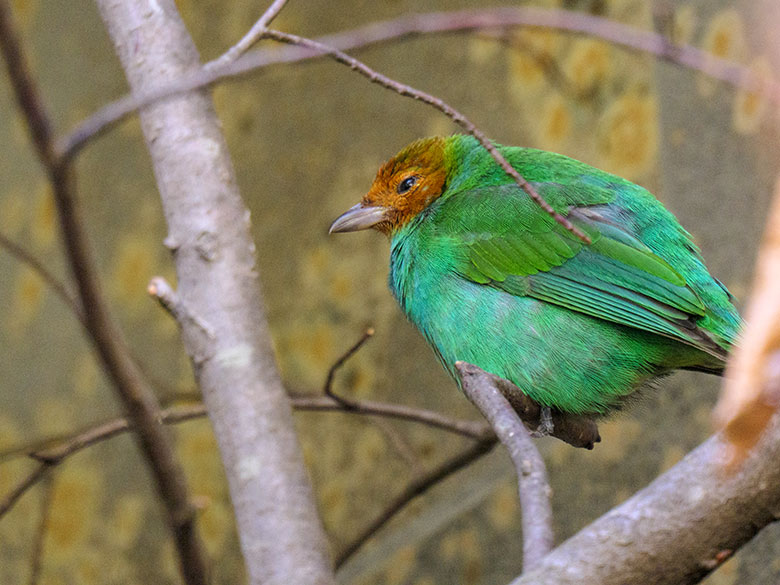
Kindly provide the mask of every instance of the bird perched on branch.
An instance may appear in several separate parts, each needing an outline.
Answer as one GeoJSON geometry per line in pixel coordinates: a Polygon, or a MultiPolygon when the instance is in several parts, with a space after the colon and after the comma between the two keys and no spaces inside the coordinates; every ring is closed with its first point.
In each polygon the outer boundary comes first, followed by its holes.
{"type": "Polygon", "coordinates": [[[558,154],[533,149],[497,146],[506,159],[558,213],[591,239],[589,244],[553,219],[519,187],[471,135],[424,138],[409,145],[380,168],[371,188],[361,201],[334,221],[329,232],[346,232],[374,228],[391,237],[389,287],[408,318],[419,328],[446,369],[457,379],[454,362],[465,361],[513,382],[539,404],[569,413],[602,414],[614,408],[645,383],[676,368],[720,374],[741,321],[725,286],[710,275],[691,236],[649,191],[629,181],[558,154]]]}

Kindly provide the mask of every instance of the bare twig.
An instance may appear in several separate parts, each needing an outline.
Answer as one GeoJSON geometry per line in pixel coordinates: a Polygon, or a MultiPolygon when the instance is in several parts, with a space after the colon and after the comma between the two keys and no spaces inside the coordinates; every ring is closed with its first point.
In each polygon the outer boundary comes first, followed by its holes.
{"type": "Polygon", "coordinates": [[[506,159],[482,131],[463,114],[439,98],[405,84],[396,81],[374,70],[355,58],[335,48],[310,39],[268,28],[264,35],[278,41],[305,47],[319,51],[366,77],[370,81],[404,96],[426,103],[440,111],[478,140],[496,162],[514,181],[524,191],[547,213],[558,223],[585,243],[590,244],[590,238],[554,209],[536,190],[506,159]]]}
{"type": "Polygon", "coordinates": [[[274,1],[256,23],[252,27],[247,34],[243,37],[238,42],[222,55],[204,65],[204,69],[209,70],[216,70],[231,63],[246,52],[257,42],[263,38],[268,27],[273,20],[284,7],[288,0],[274,0],[274,1]]]}
{"type": "MultiPolygon", "coordinates": [[[[311,394],[291,394],[290,399],[294,409],[302,411],[341,412],[347,414],[389,418],[408,421],[428,426],[480,441],[496,439],[492,429],[486,424],[480,421],[461,420],[448,417],[438,412],[395,404],[370,401],[357,401],[354,408],[345,407],[342,403],[323,396],[311,394]]],[[[46,463],[55,464],[84,448],[131,430],[131,426],[126,418],[116,418],[109,421],[90,427],[72,435],[55,437],[13,447],[0,451],[0,462],[23,456],[29,456],[46,463]]],[[[202,403],[173,405],[160,411],[160,422],[167,424],[174,424],[205,416],[207,411],[202,403]]]]}
{"type": "MultiPolygon", "coordinates": [[[[581,12],[541,9],[530,7],[501,7],[484,9],[410,15],[319,38],[319,42],[345,51],[362,49],[375,45],[431,34],[467,33],[472,31],[503,30],[522,26],[544,28],[599,38],[630,50],[650,53],[659,58],[696,71],[733,86],[762,95],[776,103],[780,103],[780,83],[762,78],[742,65],[719,58],[692,46],[672,43],[666,36],[581,12]]],[[[152,91],[126,96],[108,104],[83,121],[68,135],[58,142],[58,151],[70,159],[91,137],[103,132],[138,109],[166,97],[214,84],[220,80],[255,73],[274,65],[292,63],[321,58],[323,53],[290,46],[287,50],[253,50],[231,64],[211,70],[201,70],[170,82],[152,91]]]]}
{"type": "Polygon", "coordinates": [[[437,483],[473,462],[491,450],[498,440],[494,439],[479,441],[470,447],[446,460],[435,468],[411,482],[402,492],[391,501],[389,505],[342,550],[336,556],[334,563],[337,568],[341,566],[350,558],[376,533],[391,519],[416,497],[424,493],[437,483]]]}
{"type": "Polygon", "coordinates": [[[60,158],[55,149],[51,123],[22,51],[7,0],[0,0],[0,47],[7,65],[15,95],[26,121],[34,144],[51,182],[70,267],[77,285],[82,307],[86,307],[83,324],[133,423],[141,449],[151,469],[168,516],[168,523],[174,535],[183,576],[189,585],[200,585],[206,582],[206,565],[204,551],[195,529],[195,514],[189,498],[183,473],[175,459],[172,448],[162,426],[156,421],[159,408],[154,394],[131,357],[119,330],[113,321],[102,293],[91,252],[88,245],[82,217],[74,195],[75,185],[67,160],[60,158]]]}
{"type": "Polygon", "coordinates": [[[49,287],[71,310],[78,319],[83,322],[84,318],[82,310],[74,294],[44,266],[42,262],[20,245],[0,232],[0,247],[4,248],[14,257],[34,270],[49,287]]]}
{"type": "MultiPolygon", "coordinates": [[[[33,447],[25,446],[14,448],[3,453],[0,458],[7,458],[17,455],[26,455],[38,461],[39,465],[20,481],[0,502],[0,518],[13,507],[20,497],[45,477],[47,470],[57,466],[70,456],[88,447],[134,429],[127,418],[117,418],[80,432],[70,437],[46,440],[33,447]]],[[[173,406],[160,412],[160,420],[164,423],[173,424],[205,416],[205,409],[202,404],[173,406]]]]}
{"type": "Polygon", "coordinates": [[[464,392],[491,424],[499,439],[508,450],[516,469],[522,514],[523,552],[523,572],[532,569],[552,550],[554,539],[552,526],[551,491],[544,462],[528,431],[498,387],[484,371],[474,365],[463,362],[456,362],[455,367],[461,379],[464,392]]]}
{"type": "Polygon", "coordinates": [[[54,475],[50,473],[45,475],[45,479],[43,482],[43,493],[41,494],[40,511],[40,516],[33,544],[30,575],[28,581],[29,585],[36,585],[40,577],[42,566],[44,546],[51,510],[52,497],[54,486],[54,475]]]}
{"type": "Polygon", "coordinates": [[[333,391],[332,386],[335,374],[346,361],[353,355],[373,336],[375,332],[373,328],[368,328],[363,334],[360,339],[337,359],[329,369],[323,388],[324,394],[330,398],[340,403],[347,409],[356,409],[356,405],[354,401],[340,396],[333,391]]]}
{"type": "Polygon", "coordinates": [[[377,402],[365,400],[352,401],[351,407],[345,407],[342,402],[323,396],[304,394],[291,394],[291,398],[294,408],[300,410],[319,411],[339,411],[352,414],[387,417],[414,422],[437,428],[477,440],[487,440],[494,437],[493,433],[489,426],[480,421],[461,420],[452,418],[437,412],[398,404],[377,402]]]}
{"type": "Polygon", "coordinates": [[[49,465],[44,462],[40,462],[35,468],[20,480],[0,502],[0,518],[7,513],[26,492],[40,481],[49,469],[49,465]]]}

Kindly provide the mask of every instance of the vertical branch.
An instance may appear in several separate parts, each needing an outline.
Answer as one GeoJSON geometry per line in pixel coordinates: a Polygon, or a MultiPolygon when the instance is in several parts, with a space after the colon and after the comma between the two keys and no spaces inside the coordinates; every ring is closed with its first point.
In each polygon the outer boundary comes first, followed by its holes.
{"type": "Polygon", "coordinates": [[[168,437],[158,419],[159,407],[154,394],[131,357],[120,331],[111,317],[101,288],[91,250],[88,245],[82,216],[75,198],[75,181],[68,162],[58,157],[55,150],[51,123],[22,51],[7,1],[0,0],[0,49],[5,59],[16,97],[27,123],[35,148],[51,182],[68,260],[77,285],[86,330],[136,429],[136,436],[155,477],[157,488],[168,514],[168,522],[174,534],[182,572],[188,585],[206,584],[206,566],[204,550],[196,531],[194,509],[190,502],[183,473],[176,460],[168,437]]]}
{"type": "MultiPolygon", "coordinates": [[[[334,580],[325,538],[293,425],[291,407],[276,370],[260,290],[248,212],[237,189],[233,168],[210,97],[203,91],[192,91],[145,108],[141,113],[141,123],[158,182],[169,231],[166,243],[174,254],[181,306],[191,318],[179,320],[186,351],[191,356],[224,463],[250,583],[269,585],[327,585],[334,580]]],[[[96,0],[133,92],[142,94],[200,68],[199,56],[172,0],[145,1],[141,0],[96,0]]]]}
{"type": "Polygon", "coordinates": [[[727,367],[723,391],[715,411],[716,422],[723,428],[728,442],[727,452],[730,465],[741,463],[760,438],[771,417],[780,405],[780,176],[776,184],[774,197],[758,256],[751,298],[745,314],[746,327],[733,351],[727,367]]]}
{"type": "Polygon", "coordinates": [[[502,443],[508,450],[517,470],[519,494],[522,512],[523,548],[523,572],[532,569],[552,550],[554,539],[552,527],[551,491],[548,481],[544,462],[528,431],[508,401],[484,371],[476,366],[463,362],[457,362],[455,366],[461,379],[464,392],[488,420],[502,443]]]}
{"type": "Polygon", "coordinates": [[[43,492],[41,496],[40,509],[40,516],[33,545],[30,574],[28,581],[29,585],[36,585],[39,581],[43,563],[44,545],[50,517],[53,491],[54,487],[54,476],[50,473],[45,478],[42,484],[43,492]]]}

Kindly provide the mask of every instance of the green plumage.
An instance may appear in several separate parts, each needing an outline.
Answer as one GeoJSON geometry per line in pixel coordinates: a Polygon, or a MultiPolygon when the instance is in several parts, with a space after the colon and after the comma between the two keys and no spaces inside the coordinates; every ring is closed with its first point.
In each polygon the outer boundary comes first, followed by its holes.
{"type": "MultiPolygon", "coordinates": [[[[558,224],[506,175],[474,138],[455,135],[443,141],[442,161],[445,180],[440,194],[407,221],[391,229],[390,288],[410,320],[420,329],[446,368],[454,375],[454,363],[461,359],[510,380],[539,403],[572,413],[603,413],[616,406],[643,383],[672,369],[683,368],[719,373],[741,322],[726,288],[709,274],[691,237],[650,192],[630,182],[561,155],[527,148],[500,147],[502,153],[551,205],[593,240],[589,246],[558,224]]],[[[427,147],[423,141],[406,148],[411,153],[427,147]]],[[[396,159],[415,158],[403,152],[396,159]]]]}

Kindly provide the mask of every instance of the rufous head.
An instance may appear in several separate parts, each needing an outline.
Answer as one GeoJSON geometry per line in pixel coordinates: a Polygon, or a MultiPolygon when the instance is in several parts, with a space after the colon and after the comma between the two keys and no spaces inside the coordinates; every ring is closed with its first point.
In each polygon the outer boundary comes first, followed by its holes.
{"type": "Polygon", "coordinates": [[[329,233],[357,231],[370,228],[374,228],[389,235],[398,230],[421,212],[433,201],[441,195],[446,181],[446,171],[444,157],[445,138],[434,137],[414,141],[380,168],[370,189],[358,203],[334,221],[330,228],[329,233]]]}

